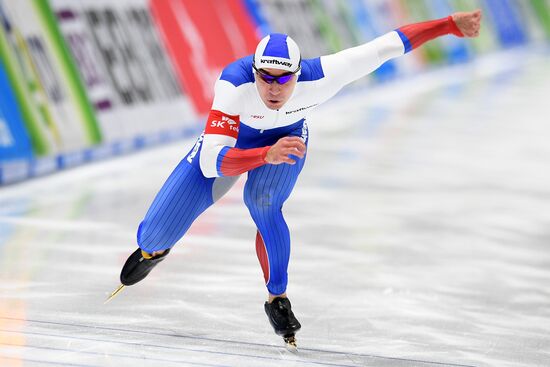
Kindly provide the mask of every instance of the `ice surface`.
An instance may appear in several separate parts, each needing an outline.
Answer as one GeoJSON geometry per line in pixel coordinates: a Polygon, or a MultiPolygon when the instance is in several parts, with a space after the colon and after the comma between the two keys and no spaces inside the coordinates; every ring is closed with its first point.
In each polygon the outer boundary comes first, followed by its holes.
{"type": "Polygon", "coordinates": [[[262,309],[266,294],[254,247],[255,228],[242,201],[243,180],[201,217],[168,257],[144,282],[126,289],[106,306],[103,301],[118,284],[118,274],[125,259],[135,248],[135,229],[167,175],[193,144],[194,139],[118,159],[82,167],[0,189],[0,366],[437,366],[548,366],[550,359],[550,121],[548,116],[550,85],[550,60],[547,53],[519,50],[464,66],[443,69],[411,79],[397,81],[359,93],[349,91],[318,109],[309,121],[310,139],[308,161],[295,190],[284,209],[293,237],[288,293],[303,327],[298,336],[299,354],[288,353],[269,325],[262,309]]]}

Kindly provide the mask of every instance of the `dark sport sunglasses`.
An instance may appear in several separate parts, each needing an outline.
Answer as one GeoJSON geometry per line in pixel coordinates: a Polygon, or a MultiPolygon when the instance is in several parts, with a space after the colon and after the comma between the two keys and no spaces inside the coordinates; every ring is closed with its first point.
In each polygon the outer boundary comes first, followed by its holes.
{"type": "Polygon", "coordinates": [[[295,74],[301,69],[299,68],[293,72],[287,73],[280,76],[275,76],[271,75],[260,69],[257,69],[255,65],[253,63],[253,68],[263,81],[264,81],[269,84],[276,82],[281,85],[286,83],[290,81],[295,74]]]}

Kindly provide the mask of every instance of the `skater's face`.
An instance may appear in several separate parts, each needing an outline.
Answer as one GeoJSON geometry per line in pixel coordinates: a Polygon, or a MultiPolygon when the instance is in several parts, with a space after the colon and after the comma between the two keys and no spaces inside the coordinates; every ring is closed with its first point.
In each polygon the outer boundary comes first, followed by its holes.
{"type": "Polygon", "coordinates": [[[295,74],[289,75],[287,71],[277,69],[267,68],[265,69],[260,69],[255,72],[255,76],[257,89],[262,100],[269,109],[276,110],[281,108],[288,100],[291,96],[297,83],[297,77],[295,74]],[[280,79],[272,77],[283,77],[280,79]]]}

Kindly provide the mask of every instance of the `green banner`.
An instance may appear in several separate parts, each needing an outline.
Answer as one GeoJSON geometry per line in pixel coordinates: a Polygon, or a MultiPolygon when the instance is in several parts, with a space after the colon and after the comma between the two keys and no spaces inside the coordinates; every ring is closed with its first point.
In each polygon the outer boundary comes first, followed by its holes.
{"type": "Polygon", "coordinates": [[[41,88],[31,61],[23,37],[14,24],[12,19],[0,3],[0,14],[2,26],[0,30],[0,54],[22,114],[23,121],[30,136],[34,153],[39,156],[51,153],[59,142],[59,134],[55,126],[51,124],[47,106],[44,102],[45,98],[44,92],[41,88]]]}
{"type": "Polygon", "coordinates": [[[539,20],[547,38],[550,39],[550,5],[548,1],[542,0],[531,0],[530,2],[534,9],[537,16],[538,16],[539,20]]]}
{"type": "Polygon", "coordinates": [[[73,103],[77,105],[76,111],[80,116],[81,121],[83,122],[89,143],[96,144],[101,142],[101,134],[97,120],[94,111],[86,94],[82,80],[59,28],[54,14],[47,0],[34,0],[34,5],[38,11],[39,17],[46,32],[45,35],[47,40],[49,40],[55,57],[57,57],[61,67],[60,71],[64,74],[69,95],[73,103]]]}

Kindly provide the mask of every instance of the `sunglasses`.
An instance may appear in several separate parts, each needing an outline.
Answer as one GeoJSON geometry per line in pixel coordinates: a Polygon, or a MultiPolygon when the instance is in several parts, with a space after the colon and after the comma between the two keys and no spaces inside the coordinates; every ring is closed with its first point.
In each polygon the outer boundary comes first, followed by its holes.
{"type": "Polygon", "coordinates": [[[287,73],[279,76],[275,76],[271,75],[260,69],[257,69],[255,65],[253,65],[253,68],[256,72],[259,77],[265,82],[269,84],[276,82],[281,85],[286,83],[290,81],[295,74],[301,69],[299,68],[294,72],[287,73]]]}

